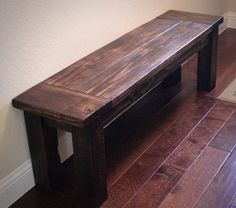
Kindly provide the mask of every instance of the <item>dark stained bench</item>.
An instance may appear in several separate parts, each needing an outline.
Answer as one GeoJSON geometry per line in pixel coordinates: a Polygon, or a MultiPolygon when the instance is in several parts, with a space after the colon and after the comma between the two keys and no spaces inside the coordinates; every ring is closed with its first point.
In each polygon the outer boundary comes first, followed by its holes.
{"type": "Polygon", "coordinates": [[[38,84],[17,97],[13,101],[13,106],[24,111],[26,126],[36,185],[42,189],[48,189],[58,185],[61,179],[61,166],[57,148],[57,128],[72,132],[74,155],[74,165],[76,177],[75,183],[77,188],[76,193],[80,204],[86,207],[97,207],[107,198],[106,179],[106,169],[103,128],[154,88],[165,80],[169,79],[178,81],[182,62],[184,62],[194,54],[198,52],[198,63],[197,86],[199,90],[209,91],[215,87],[218,31],[218,27],[223,21],[223,17],[212,16],[176,11],[169,11],[164,14],[130,32],[102,48],[87,56],[46,80],[38,84]]]}

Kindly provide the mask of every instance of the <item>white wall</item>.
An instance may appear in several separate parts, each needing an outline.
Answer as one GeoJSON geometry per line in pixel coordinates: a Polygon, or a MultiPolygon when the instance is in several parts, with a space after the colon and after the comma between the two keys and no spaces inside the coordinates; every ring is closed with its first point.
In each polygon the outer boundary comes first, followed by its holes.
{"type": "Polygon", "coordinates": [[[236,12],[236,0],[228,0],[228,11],[231,12],[236,12]]]}
{"type": "Polygon", "coordinates": [[[29,0],[0,0],[0,111],[0,180],[6,176],[30,158],[28,148],[23,116],[22,111],[11,108],[11,99],[17,95],[35,84],[67,66],[98,48],[106,44],[125,33],[155,17],[169,9],[175,9],[205,13],[221,15],[226,12],[226,4],[224,0],[130,0],[50,0],[51,1],[39,0],[35,1],[29,0]]]}
{"type": "Polygon", "coordinates": [[[235,28],[236,30],[236,0],[228,0],[227,3],[228,3],[227,6],[227,24],[229,28],[235,28]]]}

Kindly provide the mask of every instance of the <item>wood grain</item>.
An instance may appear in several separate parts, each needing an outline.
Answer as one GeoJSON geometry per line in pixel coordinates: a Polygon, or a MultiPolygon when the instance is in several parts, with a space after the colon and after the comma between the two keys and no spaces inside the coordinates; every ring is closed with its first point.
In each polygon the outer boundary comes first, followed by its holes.
{"type": "Polygon", "coordinates": [[[235,205],[236,205],[236,195],[235,195],[231,203],[235,205]]]}
{"type": "Polygon", "coordinates": [[[109,108],[109,104],[106,104],[105,100],[83,94],[48,85],[43,84],[39,84],[24,93],[13,100],[13,106],[19,108],[23,109],[26,111],[33,112],[46,117],[53,117],[55,121],[60,121],[71,125],[78,126],[83,126],[86,122],[87,118],[99,115],[99,113],[106,111],[107,108],[109,108]]]}
{"type": "Polygon", "coordinates": [[[210,144],[210,146],[217,148],[219,148],[230,152],[235,148],[236,142],[236,113],[234,113],[224,127],[217,135],[214,139],[210,144]]]}
{"type": "Polygon", "coordinates": [[[91,79],[107,69],[140,47],[149,42],[149,41],[158,37],[168,29],[173,27],[182,21],[162,20],[153,20],[137,28],[114,41],[100,49],[87,56],[60,72],[56,74],[47,80],[46,79],[46,83],[51,84],[58,86],[64,87],[69,85],[83,84],[87,82],[87,79],[91,79]],[[129,41],[127,45],[127,40],[129,41]]]}
{"type": "Polygon", "coordinates": [[[163,134],[159,138],[129,169],[110,189],[109,192],[108,200],[104,203],[102,207],[106,208],[115,207],[120,207],[124,206],[133,195],[144,183],[147,179],[151,177],[162,164],[165,160],[187,135],[190,131],[202,118],[214,104],[214,100],[210,99],[206,99],[202,98],[204,99],[198,101],[193,105],[189,109],[189,111],[185,111],[171,126],[167,131],[163,134]]]}
{"type": "Polygon", "coordinates": [[[159,17],[160,18],[166,19],[170,19],[186,21],[190,21],[203,24],[207,24],[212,23],[214,22],[219,24],[223,22],[223,18],[209,15],[205,15],[203,14],[200,16],[196,13],[173,10],[169,10],[171,11],[168,11],[159,17]]]}
{"type": "MultiPolygon", "coordinates": [[[[205,96],[217,97],[234,78],[235,76],[235,58],[236,51],[235,42],[236,30],[228,29],[220,35],[219,54],[217,74],[217,84],[215,90],[210,93],[203,93],[196,92],[196,77],[197,61],[196,57],[182,67],[182,73],[183,77],[181,90],[172,101],[163,111],[163,114],[159,114],[158,108],[163,108],[165,95],[173,94],[169,97],[176,95],[168,88],[151,92],[150,97],[149,96],[144,99],[109,126],[106,129],[107,133],[106,137],[109,144],[106,149],[108,151],[109,177],[109,181],[114,185],[119,177],[127,172],[130,166],[142,155],[146,148],[152,146],[153,141],[159,138],[161,134],[167,131],[174,122],[179,120],[180,115],[185,111],[190,109],[194,112],[190,105],[196,105],[197,101],[205,96]]],[[[62,190],[54,191],[46,194],[36,191],[35,187],[10,207],[13,208],[31,208],[32,204],[36,208],[60,208],[64,207],[69,208],[76,208],[76,203],[72,193],[68,190],[74,183],[74,178],[68,174],[72,168],[72,160],[68,160],[63,164],[63,168],[66,175],[66,180],[62,190]],[[69,188],[67,183],[69,183],[69,188]]],[[[224,107],[216,109],[217,105],[214,108],[214,116],[211,110],[211,116],[208,120],[218,124],[213,118],[219,119],[219,123],[222,118],[226,119],[228,113],[229,107],[224,107]],[[225,108],[226,112],[222,111],[225,108]]],[[[176,175],[173,167],[167,171],[169,176],[163,174],[163,181],[165,176],[173,179],[176,175]]],[[[217,187],[228,192],[227,187],[219,185],[217,187]]],[[[235,106],[227,102],[223,102],[226,106],[231,105],[234,110],[235,106]]],[[[142,199],[146,202],[151,198],[146,198],[142,194],[142,199]]],[[[207,165],[199,171],[207,170],[208,164],[207,165]]],[[[156,186],[148,190],[154,192],[156,186]]],[[[130,174],[131,179],[135,176],[135,172],[134,175],[130,174]]],[[[171,182],[166,180],[166,184],[171,184],[171,182]]],[[[182,128],[175,130],[178,132],[182,128]]],[[[126,186],[122,190],[126,191],[126,186]]],[[[224,174],[227,175],[226,169],[224,174]]],[[[208,121],[205,125],[209,125],[208,121]]],[[[163,192],[166,190],[163,187],[163,192]]],[[[184,191],[189,193],[189,190],[184,191]]],[[[216,195],[212,197],[219,197],[216,195]]],[[[116,207],[115,204],[112,208],[116,207]]],[[[218,126],[216,125],[214,129],[218,126]]],[[[231,177],[231,182],[233,182],[231,177]]]]}
{"type": "Polygon", "coordinates": [[[89,94],[107,98],[114,98],[124,91],[126,90],[155,69],[159,71],[165,68],[172,61],[179,59],[187,48],[192,47],[190,43],[194,44],[194,39],[198,37],[198,35],[206,29],[206,27],[202,25],[191,23],[193,22],[183,22],[168,30],[161,36],[151,41],[144,46],[140,48],[133,53],[126,57],[116,64],[111,67],[107,70],[100,74],[80,88],[79,86],[71,87],[76,90],[78,90],[89,94]],[[139,57],[142,56],[142,59],[139,57]]]}
{"type": "Polygon", "coordinates": [[[228,152],[221,150],[215,149],[211,147],[207,147],[198,159],[186,173],[175,187],[167,196],[159,206],[161,208],[186,208],[193,207],[198,200],[201,196],[205,189],[205,188],[211,181],[214,177],[216,173],[221,167],[229,154],[228,152]],[[208,167],[207,169],[204,167],[208,167]]]}
{"type": "Polygon", "coordinates": [[[184,173],[184,171],[175,168],[167,165],[163,165],[152,177],[138,193],[125,207],[126,208],[144,208],[142,207],[149,208],[153,208],[158,207],[160,203],[166,196],[180,179],[184,173]]]}
{"type": "Polygon", "coordinates": [[[60,159],[57,148],[58,143],[57,140],[57,134],[56,129],[49,127],[44,125],[42,117],[26,112],[25,113],[25,117],[26,127],[30,149],[30,151],[36,186],[39,190],[44,191],[44,190],[48,191],[55,187],[59,186],[61,183],[62,172],[61,168],[60,159]]]}
{"type": "Polygon", "coordinates": [[[164,165],[157,171],[153,177],[146,182],[144,186],[140,189],[126,206],[129,207],[147,207],[158,207],[159,205],[166,196],[169,193],[179,180],[189,168],[195,160],[202,152],[207,144],[212,140],[219,130],[224,124],[227,119],[229,118],[233,111],[233,109],[223,104],[225,103],[217,103],[214,107],[190,134],[176,149],[164,163],[164,165]],[[219,115],[224,115],[223,119],[219,115]]]}
{"type": "Polygon", "coordinates": [[[222,128],[227,120],[229,119],[232,114],[234,110],[230,107],[226,108],[228,107],[222,103],[217,103],[214,107],[190,134],[185,141],[184,140],[181,144],[175,151],[168,159],[165,164],[167,164],[187,172],[188,169],[194,161],[201,153],[208,144],[208,143],[214,139],[217,134],[222,128]],[[225,115],[221,117],[220,117],[223,113],[225,115]]]}
{"type": "Polygon", "coordinates": [[[107,159],[110,172],[108,176],[108,186],[110,187],[120,176],[123,173],[129,168],[130,164],[134,163],[137,157],[141,154],[169,128],[187,109],[192,109],[191,106],[196,104],[196,100],[202,96],[196,97],[185,92],[191,90],[195,91],[194,86],[183,88],[174,99],[169,102],[167,98],[171,99],[180,90],[178,85],[174,87],[166,89],[159,88],[149,94],[146,99],[138,103],[109,126],[105,129],[107,159]],[[166,105],[164,109],[162,105],[166,105]]]}
{"type": "Polygon", "coordinates": [[[208,43],[203,49],[199,51],[198,56],[198,69],[197,82],[197,86],[199,90],[208,91],[210,91],[215,88],[216,82],[216,73],[217,55],[218,49],[217,51],[218,43],[218,28],[215,28],[208,36],[208,43]]]}
{"type": "MultiPolygon", "coordinates": [[[[50,136],[55,137],[51,130],[57,128],[67,129],[72,132],[74,156],[75,185],[78,203],[86,207],[98,207],[107,197],[106,178],[106,166],[103,127],[109,124],[137,102],[174,74],[177,82],[180,82],[177,71],[183,63],[195,53],[199,53],[198,88],[208,91],[215,87],[215,75],[217,48],[218,27],[223,18],[198,14],[182,13],[181,21],[181,12],[169,11],[164,18],[157,18],[116,40],[86,57],[59,73],[33,87],[15,98],[12,102],[14,107],[24,110],[27,115],[31,115],[31,120],[38,123],[40,127],[33,126],[40,136],[33,135],[33,131],[28,130],[32,149],[31,153],[35,159],[34,170],[39,186],[47,186],[51,184],[51,173],[56,173],[56,170],[51,171],[51,169],[60,167],[57,149],[57,139],[44,141],[50,136]],[[46,132],[41,131],[42,126],[41,122],[48,124],[46,132]],[[177,21],[172,18],[168,20],[164,19],[169,15],[176,16],[177,21]],[[198,21],[205,18],[209,21],[202,24],[198,21]],[[35,148],[38,143],[40,146],[39,150],[35,148]],[[33,140],[34,136],[40,141],[33,140]],[[51,156],[55,158],[50,160],[51,156]]],[[[112,202],[117,207],[127,202],[128,197],[132,196],[155,171],[196,125],[215,102],[209,98],[204,98],[194,106],[193,113],[190,108],[184,113],[183,117],[179,119],[179,123],[174,123],[159,139],[127,172],[111,189],[111,196],[117,195],[117,189],[123,190],[126,186],[130,187],[125,191],[120,191],[120,199],[112,202]],[[139,176],[130,180],[130,174],[139,176]],[[161,140],[163,146],[157,145],[161,140]],[[179,133],[175,135],[179,128],[179,133]],[[151,162],[146,165],[146,161],[151,162]]],[[[30,127],[30,118],[27,123],[30,127]]]]}
{"type": "Polygon", "coordinates": [[[236,192],[236,177],[235,173],[236,169],[236,150],[234,150],[221,169],[217,174],[216,176],[207,188],[201,198],[196,205],[195,208],[209,208],[214,207],[221,208],[228,207],[236,192]]]}
{"type": "Polygon", "coordinates": [[[81,206],[90,207],[99,207],[104,200],[105,200],[107,196],[106,181],[106,163],[105,159],[104,138],[103,127],[101,126],[101,122],[97,122],[85,128],[74,128],[72,132],[73,147],[74,153],[73,158],[74,162],[75,180],[75,186],[76,190],[75,194],[78,200],[78,204],[81,206]]]}
{"type": "MultiPolygon", "coordinates": [[[[222,17],[210,16],[173,11],[169,11],[160,18],[156,18],[125,35],[82,59],[60,72],[30,89],[13,100],[13,106],[23,110],[32,112],[62,123],[78,126],[82,126],[95,120],[109,110],[112,110],[108,115],[116,112],[116,108],[126,107],[133,103],[162,81],[175,70],[194,53],[201,51],[207,51],[208,56],[212,55],[214,58],[216,53],[216,43],[215,38],[211,38],[217,29],[219,25],[222,21],[222,17]],[[202,50],[207,47],[213,50],[202,50]],[[208,20],[202,24],[200,20],[208,20]],[[176,20],[172,18],[176,15],[176,20]],[[170,16],[169,20],[166,18],[170,16]]],[[[202,69],[214,75],[214,67],[208,67],[208,62],[204,63],[200,65],[202,69]]],[[[211,65],[215,65],[215,59],[212,57],[211,65]]],[[[215,76],[206,81],[214,82],[215,76]]],[[[200,76],[199,80],[203,80],[204,76],[200,76]]],[[[118,112],[119,116],[123,109],[118,112]]]]}
{"type": "Polygon", "coordinates": [[[228,29],[227,31],[220,36],[218,47],[219,45],[219,50],[217,68],[217,84],[214,90],[211,91],[208,96],[217,97],[221,94],[226,87],[236,78],[236,74],[235,65],[236,63],[235,58],[236,48],[233,46],[236,44],[236,40],[233,38],[236,34],[236,31],[232,29],[228,29]],[[227,52],[231,51],[230,52],[230,53],[227,52]]]}

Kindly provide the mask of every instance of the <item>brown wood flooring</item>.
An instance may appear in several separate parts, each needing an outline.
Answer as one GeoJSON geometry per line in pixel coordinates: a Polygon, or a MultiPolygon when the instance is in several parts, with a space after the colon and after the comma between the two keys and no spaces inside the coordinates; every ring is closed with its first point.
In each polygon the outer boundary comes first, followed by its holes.
{"type": "MultiPolygon", "coordinates": [[[[194,57],[184,65],[182,83],[167,89],[158,88],[149,94],[145,101],[140,102],[106,129],[106,148],[108,171],[108,178],[109,196],[101,208],[149,208],[153,207],[170,208],[236,208],[236,105],[215,99],[236,76],[236,30],[228,29],[220,35],[219,48],[217,87],[210,93],[196,92],[196,57],[194,57]]],[[[76,208],[76,201],[73,197],[73,172],[71,165],[73,158],[69,158],[64,164],[65,181],[62,189],[47,194],[39,192],[33,188],[20,199],[11,206],[11,208],[76,208]]]]}

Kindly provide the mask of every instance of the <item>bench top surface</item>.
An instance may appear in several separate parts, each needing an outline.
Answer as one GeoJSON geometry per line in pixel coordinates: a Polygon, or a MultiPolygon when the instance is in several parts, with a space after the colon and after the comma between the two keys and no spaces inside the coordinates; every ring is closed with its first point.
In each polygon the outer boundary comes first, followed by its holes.
{"type": "Polygon", "coordinates": [[[113,107],[128,95],[134,86],[155,70],[156,74],[170,64],[174,57],[178,59],[184,50],[186,50],[202,36],[213,28],[223,22],[223,17],[205,15],[171,10],[128,33],[107,45],[85,57],[18,96],[13,101],[13,105],[18,108],[45,116],[68,123],[79,124],[106,111],[108,109],[113,107]]]}

